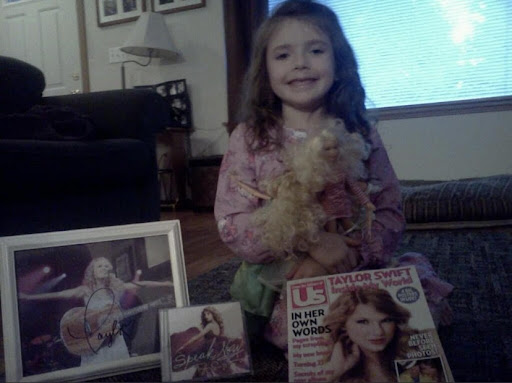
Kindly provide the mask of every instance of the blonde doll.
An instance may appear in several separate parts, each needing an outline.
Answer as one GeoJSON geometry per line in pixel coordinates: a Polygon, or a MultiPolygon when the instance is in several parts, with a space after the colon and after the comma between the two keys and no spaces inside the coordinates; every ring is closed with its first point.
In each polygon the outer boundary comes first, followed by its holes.
{"type": "Polygon", "coordinates": [[[261,228],[261,240],[278,255],[291,254],[297,252],[307,252],[312,244],[318,241],[318,233],[325,226],[328,231],[337,232],[336,218],[341,218],[342,225],[345,230],[353,229],[355,224],[352,220],[351,198],[355,198],[360,205],[366,208],[367,216],[366,221],[369,232],[373,212],[375,208],[357,181],[366,176],[363,161],[368,157],[369,146],[359,133],[349,133],[345,130],[341,121],[337,121],[334,128],[324,130],[302,144],[292,146],[285,154],[285,161],[288,171],[267,183],[265,193],[260,192],[237,180],[240,186],[257,197],[268,201],[265,206],[254,213],[252,219],[255,225],[261,228]]]}

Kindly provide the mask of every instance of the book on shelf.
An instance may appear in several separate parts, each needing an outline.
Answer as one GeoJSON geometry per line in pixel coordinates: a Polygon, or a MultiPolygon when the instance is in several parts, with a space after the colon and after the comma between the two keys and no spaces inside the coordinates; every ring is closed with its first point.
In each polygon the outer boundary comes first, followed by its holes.
{"type": "Polygon", "coordinates": [[[243,312],[239,302],[228,302],[208,305],[192,306],[174,309],[160,310],[162,361],[162,381],[178,381],[203,380],[225,378],[240,376],[252,373],[252,363],[243,312]]]}
{"type": "Polygon", "coordinates": [[[363,271],[288,281],[287,288],[289,382],[363,381],[368,382],[386,381],[409,382],[445,382],[454,381],[423,291],[416,269],[412,266],[363,271]]]}

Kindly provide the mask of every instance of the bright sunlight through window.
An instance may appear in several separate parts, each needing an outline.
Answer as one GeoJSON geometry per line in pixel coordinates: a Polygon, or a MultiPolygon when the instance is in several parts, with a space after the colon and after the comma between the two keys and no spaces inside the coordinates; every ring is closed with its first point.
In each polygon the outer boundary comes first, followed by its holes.
{"type": "MultiPolygon", "coordinates": [[[[361,77],[368,96],[367,107],[378,108],[508,96],[512,95],[512,1],[507,0],[319,0],[329,6],[336,12],[346,35],[354,49],[359,63],[361,77]]],[[[269,0],[270,11],[283,0],[269,0]]]]}

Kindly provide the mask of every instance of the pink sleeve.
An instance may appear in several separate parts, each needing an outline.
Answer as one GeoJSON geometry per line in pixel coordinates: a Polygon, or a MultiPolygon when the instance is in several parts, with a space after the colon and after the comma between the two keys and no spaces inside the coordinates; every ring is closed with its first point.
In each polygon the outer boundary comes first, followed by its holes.
{"type": "Polygon", "coordinates": [[[269,249],[265,248],[258,239],[257,233],[250,221],[250,217],[253,211],[260,206],[260,200],[238,186],[231,176],[248,185],[257,188],[254,154],[249,153],[245,138],[247,130],[244,124],[240,124],[232,133],[229,140],[228,149],[223,158],[219,174],[214,212],[221,239],[236,254],[251,263],[265,263],[273,260],[269,249]]]}
{"type": "MultiPolygon", "coordinates": [[[[398,180],[393,169],[388,157],[387,152],[377,131],[373,129],[370,136],[372,144],[372,151],[368,160],[368,167],[370,180],[374,180],[380,184],[382,188],[380,192],[370,195],[371,202],[376,206],[375,219],[372,224],[372,232],[371,239],[363,238],[360,253],[363,259],[360,268],[375,267],[385,266],[391,258],[398,246],[403,232],[405,228],[405,219],[402,212],[401,201],[401,193],[398,180]]],[[[356,234],[360,236],[360,232],[356,234]]]]}

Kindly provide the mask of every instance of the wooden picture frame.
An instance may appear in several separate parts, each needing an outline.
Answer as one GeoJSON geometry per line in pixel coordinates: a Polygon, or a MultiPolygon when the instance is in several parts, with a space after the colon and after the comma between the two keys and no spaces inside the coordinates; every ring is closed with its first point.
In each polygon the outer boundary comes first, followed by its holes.
{"type": "Polygon", "coordinates": [[[167,100],[170,110],[170,124],[167,128],[179,128],[192,129],[192,115],[190,98],[187,89],[186,79],[180,79],[165,82],[153,85],[149,85],[135,86],[135,88],[146,89],[150,89],[156,92],[167,100]]]}
{"type": "Polygon", "coordinates": [[[160,349],[158,309],[187,306],[189,302],[180,226],[178,220],[16,236],[0,238],[1,261],[0,279],[4,342],[6,381],[65,381],[91,379],[155,367],[160,365],[160,349]],[[124,280],[118,276],[131,279],[124,280]]]}
{"type": "Polygon", "coordinates": [[[142,13],[146,11],[146,5],[145,0],[96,0],[97,18],[98,26],[103,27],[137,20],[142,13]]]}
{"type": "Polygon", "coordinates": [[[152,0],[152,8],[154,12],[167,13],[173,13],[180,12],[192,9],[204,7],[206,6],[206,0],[152,0]]]}

